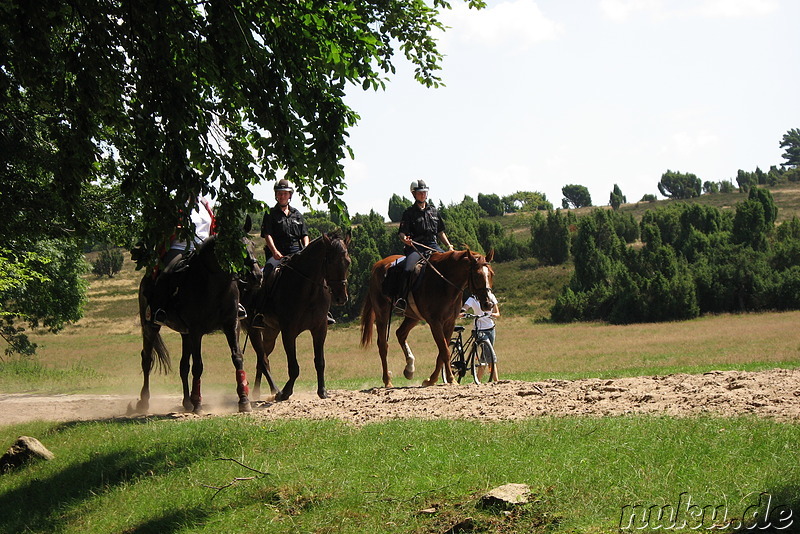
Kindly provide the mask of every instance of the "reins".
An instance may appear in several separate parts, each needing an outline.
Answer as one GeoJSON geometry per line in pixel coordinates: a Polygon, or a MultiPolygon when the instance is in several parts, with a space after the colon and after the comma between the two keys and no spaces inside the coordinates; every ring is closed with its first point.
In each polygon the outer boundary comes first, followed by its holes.
{"type": "Polygon", "coordinates": [[[440,278],[455,288],[463,292],[470,285],[472,290],[476,287],[472,279],[473,275],[472,269],[469,270],[466,284],[462,287],[457,286],[443,275],[429,260],[427,255],[423,254],[417,247],[417,245],[433,252],[439,252],[438,250],[418,242],[412,240],[411,245],[417,253],[419,253],[423,262],[427,264],[440,278]]]}
{"type": "MultiPolygon", "coordinates": [[[[330,292],[332,291],[330,287],[329,283],[340,283],[346,286],[347,284],[347,279],[327,280],[326,274],[328,263],[328,255],[326,251],[323,260],[323,273],[322,282],[319,282],[311,278],[290,264],[291,257],[290,259],[280,265],[280,268],[287,268],[298,274],[298,275],[311,283],[325,288],[330,292]]],[[[304,250],[308,250],[307,246],[304,250]]]]}

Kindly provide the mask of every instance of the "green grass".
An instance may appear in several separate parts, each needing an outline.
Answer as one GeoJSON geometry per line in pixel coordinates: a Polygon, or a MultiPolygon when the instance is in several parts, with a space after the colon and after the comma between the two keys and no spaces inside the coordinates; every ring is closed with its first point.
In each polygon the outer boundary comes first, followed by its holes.
{"type": "MultiPolygon", "coordinates": [[[[331,421],[263,422],[253,415],[176,420],[157,418],[60,424],[40,422],[0,427],[0,453],[20,435],[37,436],[56,456],[54,461],[34,464],[0,476],[0,533],[215,532],[619,532],[623,506],[668,507],[688,495],[699,506],[725,506],[730,519],[738,519],[763,491],[773,496],[773,502],[800,511],[800,425],[753,418],[671,417],[549,418],[488,424],[460,421],[397,421],[354,427],[331,421]],[[530,484],[536,500],[508,515],[476,507],[479,495],[509,481],[530,484]],[[221,458],[234,459],[268,476],[221,458]]],[[[800,312],[707,316],[693,321],[619,326],[596,323],[557,325],[547,321],[549,306],[570,275],[570,267],[543,268],[531,259],[495,265],[501,306],[497,340],[501,378],[527,380],[554,378],[615,377],[733,369],[800,368],[800,343],[794,335],[800,312]]],[[[0,357],[0,391],[7,393],[117,393],[136,399],[141,385],[139,329],[136,316],[136,286],[141,275],[127,262],[120,276],[111,279],[91,277],[86,318],[56,335],[34,332],[33,339],[41,347],[35,359],[0,357]]],[[[328,388],[361,389],[380,385],[377,348],[360,349],[357,325],[335,325],[326,344],[328,388]]],[[[204,338],[204,388],[234,394],[233,368],[222,334],[204,338]]],[[[426,326],[419,326],[409,339],[418,359],[418,380],[396,384],[417,386],[433,364],[434,347],[426,326]]],[[[301,375],[296,391],[315,390],[309,335],[299,338],[301,375]]],[[[179,394],[179,378],[175,375],[153,375],[153,394],[179,394]]],[[[792,214],[782,206],[800,206],[792,190],[772,190],[783,216],[792,214]]],[[[287,378],[281,345],[277,346],[272,365],[279,383],[287,378]]],[[[740,194],[700,197],[726,207],[744,199],[740,194]]],[[[164,335],[176,367],[180,336],[170,332],[164,335]]],[[[394,341],[388,359],[398,378],[403,360],[394,341]]],[[[504,217],[502,222],[524,234],[524,218],[504,217]]],[[[244,354],[252,382],[252,348],[244,354]]]]}
{"type": "Polygon", "coordinates": [[[730,517],[740,517],[763,491],[796,510],[800,502],[800,471],[800,426],[753,419],[639,417],[542,419],[492,424],[457,421],[399,421],[354,428],[335,422],[308,421],[264,422],[250,416],[169,421],[154,419],[123,422],[19,425],[4,429],[7,435],[34,434],[55,453],[56,459],[0,476],[0,532],[84,533],[129,532],[442,532],[471,518],[472,532],[616,532],[624,505],[662,506],[677,503],[682,492],[699,505],[726,505],[730,517]],[[479,496],[495,486],[512,482],[530,484],[535,500],[509,515],[476,507],[479,496]],[[434,514],[420,512],[435,507],[434,514]]]}

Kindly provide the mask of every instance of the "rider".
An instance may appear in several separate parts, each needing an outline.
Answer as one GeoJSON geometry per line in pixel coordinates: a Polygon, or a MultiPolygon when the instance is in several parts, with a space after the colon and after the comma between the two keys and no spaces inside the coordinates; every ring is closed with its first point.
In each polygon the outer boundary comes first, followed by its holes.
{"type": "Polygon", "coordinates": [[[179,238],[177,232],[171,236],[171,241],[168,249],[162,253],[159,263],[159,267],[155,272],[156,279],[153,292],[149,300],[152,305],[148,305],[146,312],[148,319],[151,309],[155,308],[152,318],[152,322],[164,326],[167,320],[167,295],[175,296],[177,290],[176,281],[172,275],[175,270],[187,256],[192,251],[210,236],[216,234],[216,221],[209,200],[202,195],[197,197],[197,204],[190,212],[190,219],[195,229],[193,240],[184,241],[179,238]]]}
{"type": "MultiPolygon", "coordinates": [[[[268,276],[273,269],[279,265],[284,257],[298,252],[307,246],[310,242],[307,225],[302,213],[295,208],[289,205],[294,191],[293,187],[287,179],[279,179],[273,187],[275,195],[276,204],[264,214],[261,226],[261,235],[266,241],[265,251],[268,258],[264,270],[264,278],[268,276]]],[[[335,320],[328,312],[328,324],[334,324],[335,320]]],[[[263,320],[263,316],[254,318],[255,325],[259,325],[258,320],[263,320]]]]}
{"type": "Polygon", "coordinates": [[[294,189],[287,179],[280,179],[275,183],[274,188],[276,203],[271,209],[264,214],[261,226],[261,235],[266,241],[265,251],[268,257],[267,264],[270,270],[279,265],[283,257],[298,252],[310,243],[306,222],[301,212],[289,204],[294,193],[294,189]]]}
{"type": "Polygon", "coordinates": [[[468,308],[472,308],[472,313],[477,316],[475,324],[476,328],[476,340],[486,340],[486,345],[490,350],[489,354],[484,353],[479,363],[478,374],[478,379],[481,380],[486,366],[491,363],[491,368],[490,381],[498,381],[497,366],[497,357],[494,345],[496,337],[495,324],[493,317],[499,317],[500,313],[497,300],[493,292],[489,291],[489,299],[492,304],[492,308],[490,312],[484,312],[478,300],[472,294],[464,303],[461,310],[462,316],[468,308]]]}
{"type": "Polygon", "coordinates": [[[398,236],[404,244],[405,263],[403,270],[403,276],[396,295],[395,307],[400,312],[404,311],[407,304],[405,299],[412,270],[423,255],[427,256],[433,252],[443,252],[437,242],[437,238],[452,251],[453,247],[446,234],[444,222],[439,214],[437,209],[427,201],[429,189],[425,181],[420,179],[412,181],[410,185],[410,190],[415,202],[403,212],[398,232],[398,236]]]}

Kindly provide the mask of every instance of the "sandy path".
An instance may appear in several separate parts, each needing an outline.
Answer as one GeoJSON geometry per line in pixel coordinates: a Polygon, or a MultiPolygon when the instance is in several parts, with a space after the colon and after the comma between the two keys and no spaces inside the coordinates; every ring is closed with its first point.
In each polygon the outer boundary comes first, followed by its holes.
{"type": "MultiPolygon", "coordinates": [[[[298,393],[286,402],[258,401],[250,416],[265,419],[334,418],[358,425],[382,420],[412,418],[452,418],[492,421],[567,415],[600,416],[635,413],[686,416],[705,413],[732,416],[751,414],[783,421],[800,421],[800,370],[775,369],[761,372],[715,371],[697,375],[681,374],[613,379],[549,380],[539,382],[505,381],[482,385],[440,385],[426,388],[418,387],[374,388],[360,391],[330,390],[330,399],[319,399],[311,392],[298,393]]],[[[0,425],[36,420],[69,421],[129,417],[127,406],[137,400],[128,396],[102,395],[64,395],[48,396],[17,394],[0,394],[0,425]]],[[[177,417],[195,417],[181,413],[180,396],[156,397],[151,402],[151,414],[177,417]]],[[[236,413],[236,397],[205,398],[206,409],[211,416],[236,413]]]]}

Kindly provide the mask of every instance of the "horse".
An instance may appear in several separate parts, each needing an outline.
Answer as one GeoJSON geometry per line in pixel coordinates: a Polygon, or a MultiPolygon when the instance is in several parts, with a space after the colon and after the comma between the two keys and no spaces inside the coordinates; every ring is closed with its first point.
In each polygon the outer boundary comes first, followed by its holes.
{"type": "MultiPolygon", "coordinates": [[[[180,363],[180,372],[183,388],[183,406],[185,410],[197,413],[202,413],[201,377],[203,370],[201,340],[204,335],[221,329],[226,337],[235,369],[239,412],[250,412],[249,388],[243,363],[243,355],[239,348],[239,292],[236,277],[221,268],[215,256],[216,236],[212,236],[203,242],[189,259],[187,270],[169,275],[177,277],[178,295],[172,301],[171,311],[165,325],[181,333],[182,343],[182,355],[180,363]],[[190,364],[193,377],[191,392],[188,379],[190,364]]],[[[148,295],[152,294],[155,282],[151,274],[146,274],[140,284],[138,298],[143,344],[141,363],[144,379],[136,411],[145,414],[149,408],[149,377],[156,361],[163,370],[168,371],[171,367],[169,353],[160,334],[161,326],[147,320],[148,295]]],[[[245,238],[247,276],[261,278],[261,271],[254,254],[252,243],[245,238]]]]}
{"type": "Polygon", "coordinates": [[[335,232],[315,238],[303,250],[290,256],[278,268],[275,279],[265,276],[262,281],[262,286],[251,300],[248,310],[248,317],[242,321],[250,336],[252,345],[257,355],[256,379],[253,389],[254,397],[258,399],[262,374],[266,377],[276,401],[286,400],[292,395],[295,382],[299,375],[299,366],[297,360],[296,339],[300,333],[310,330],[313,342],[314,360],[317,377],[317,395],[323,399],[328,398],[324,377],[324,345],[327,335],[327,314],[331,304],[342,305],[348,300],[347,278],[351,261],[348,251],[350,236],[342,237],[340,233],[335,232]],[[269,355],[273,352],[279,332],[286,352],[289,378],[282,390],[277,388],[270,374],[269,355]],[[263,315],[264,328],[255,328],[252,323],[258,314],[263,315]]]}
{"type": "MultiPolygon", "coordinates": [[[[404,375],[408,380],[412,379],[415,371],[415,358],[406,340],[410,332],[422,319],[427,322],[438,349],[435,369],[429,378],[423,381],[423,387],[435,384],[443,369],[446,382],[453,383],[453,377],[449,362],[449,342],[462,305],[463,292],[467,289],[476,296],[484,311],[490,311],[492,306],[489,296],[491,291],[494,273],[490,264],[494,254],[493,250],[485,256],[467,250],[462,251],[434,252],[427,258],[425,270],[412,284],[402,324],[396,329],[396,336],[406,360],[404,375]]],[[[393,255],[376,262],[371,270],[368,292],[361,314],[361,347],[368,347],[372,340],[374,324],[378,334],[378,348],[382,366],[382,378],[385,387],[392,387],[392,377],[387,365],[389,327],[393,304],[389,296],[385,295],[382,286],[388,270],[401,256],[393,255]]]]}

